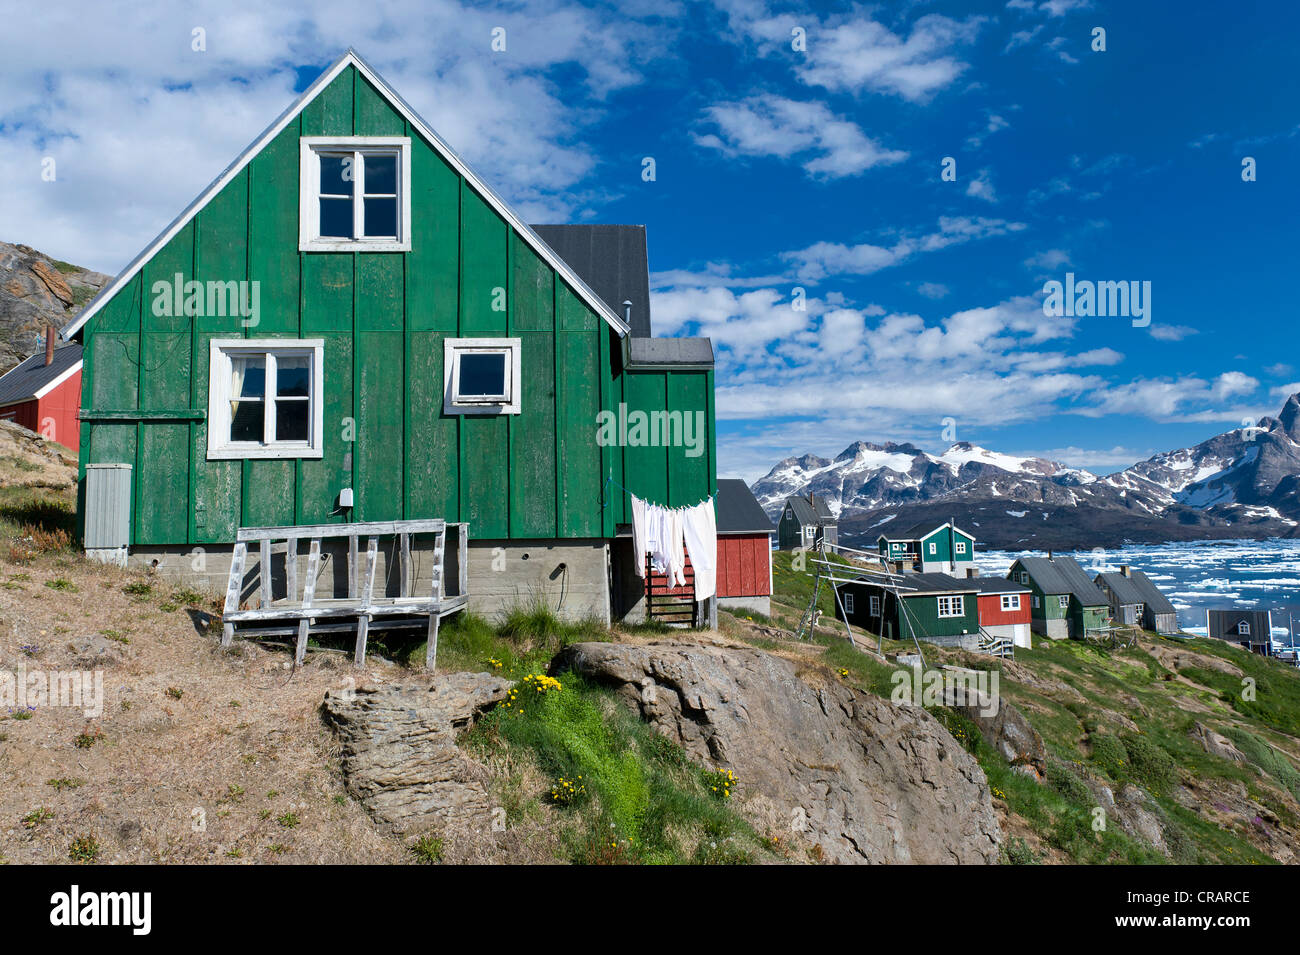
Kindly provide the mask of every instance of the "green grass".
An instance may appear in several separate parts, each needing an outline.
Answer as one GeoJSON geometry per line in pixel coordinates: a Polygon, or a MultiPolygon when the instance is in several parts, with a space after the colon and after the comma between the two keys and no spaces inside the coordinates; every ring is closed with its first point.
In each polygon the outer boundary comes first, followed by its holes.
{"type": "Polygon", "coordinates": [[[76,535],[75,499],[71,492],[42,488],[0,487],[0,534],[11,537],[19,535],[24,527],[32,526],[48,532],[64,531],[70,536],[76,535]]]}
{"type": "Polygon", "coordinates": [[[514,780],[504,804],[510,819],[536,817],[560,780],[581,780],[585,793],[570,804],[553,810],[561,828],[560,851],[565,860],[577,863],[739,863],[753,861],[767,852],[757,835],[713,789],[718,777],[714,771],[691,761],[679,745],[661,736],[604,691],[569,673],[559,677],[563,688],[541,693],[520,693],[520,703],[495,708],[467,735],[467,745],[485,755],[503,752],[529,759],[549,782],[546,788],[534,793],[521,792],[519,780],[514,780]]]}
{"type": "MultiPolygon", "coordinates": [[[[602,623],[592,620],[571,623],[561,620],[549,608],[536,604],[524,604],[510,609],[501,625],[494,626],[484,618],[471,612],[460,612],[444,621],[439,633],[437,669],[442,672],[469,671],[497,672],[507,678],[518,679],[528,672],[543,671],[553,656],[570,643],[608,641],[612,636],[602,623]]],[[[409,645],[396,656],[411,665],[423,664],[427,644],[421,640],[409,645]]]]}

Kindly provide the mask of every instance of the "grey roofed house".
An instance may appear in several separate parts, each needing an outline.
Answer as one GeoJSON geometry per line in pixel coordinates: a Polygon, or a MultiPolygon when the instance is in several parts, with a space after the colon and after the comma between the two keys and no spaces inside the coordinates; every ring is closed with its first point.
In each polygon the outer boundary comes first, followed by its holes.
{"type": "Polygon", "coordinates": [[[1038,557],[1019,557],[1018,562],[1045,594],[1071,594],[1085,607],[1109,606],[1109,600],[1072,556],[1038,557]]]}
{"type": "Polygon", "coordinates": [[[814,496],[812,500],[800,495],[792,495],[785,500],[778,524],[778,546],[783,550],[812,546],[819,528],[824,534],[826,544],[838,544],[838,530],[837,521],[823,498],[814,496]]]}
{"type": "MultiPolygon", "coordinates": [[[[891,578],[890,587],[911,595],[924,594],[969,593],[980,592],[979,582],[980,578],[959,578],[943,573],[913,573],[891,578]]],[[[863,575],[860,580],[874,581],[879,579],[863,575]]]]}
{"type": "Polygon", "coordinates": [[[594,224],[531,225],[532,230],[577,273],[580,278],[617,314],[627,318],[632,332],[626,340],[628,363],[635,367],[679,366],[711,367],[714,362],[712,344],[708,338],[653,338],[646,230],[644,225],[594,224]],[[625,315],[625,302],[630,302],[630,315],[625,315]]]}
{"type": "Polygon", "coordinates": [[[45,362],[45,351],[42,350],[23,361],[0,378],[0,407],[33,399],[45,387],[57,381],[66,373],[73,371],[82,362],[82,345],[77,343],[55,348],[52,361],[48,366],[45,362]]]}
{"type": "Polygon", "coordinates": [[[1028,585],[1004,577],[984,576],[976,576],[962,579],[961,583],[970,585],[980,593],[1028,593],[1030,589],[1028,585]]]}
{"type": "Polygon", "coordinates": [[[718,495],[715,500],[718,533],[771,533],[776,529],[745,482],[739,479],[718,479],[718,495]]]}
{"type": "Polygon", "coordinates": [[[1119,572],[1107,572],[1096,575],[1096,583],[1108,596],[1112,614],[1118,622],[1140,626],[1158,633],[1179,633],[1176,610],[1168,599],[1142,571],[1123,565],[1119,572]]]}

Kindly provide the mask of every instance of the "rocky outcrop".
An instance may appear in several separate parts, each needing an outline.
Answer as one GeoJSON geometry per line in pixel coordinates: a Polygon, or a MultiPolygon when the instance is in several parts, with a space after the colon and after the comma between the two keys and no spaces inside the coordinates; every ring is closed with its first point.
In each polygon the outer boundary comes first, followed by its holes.
{"type": "Polygon", "coordinates": [[[671,642],[640,645],[585,643],[568,647],[553,661],[552,672],[571,670],[614,689],[617,696],[663,734],[681,743],[694,758],[735,772],[740,779],[740,810],[761,823],[787,829],[818,848],[827,861],[846,863],[995,863],[1002,837],[992,806],[987,780],[975,760],[922,708],[895,704],[854,690],[817,670],[803,672],[789,660],[743,646],[708,646],[671,642]]]}
{"type": "Polygon", "coordinates": [[[1246,756],[1236,747],[1232,740],[1200,722],[1195,722],[1188,735],[1202,746],[1207,753],[1234,762],[1247,762],[1246,756]]]}
{"type": "Polygon", "coordinates": [[[48,325],[63,327],[110,278],[106,275],[55,261],[28,246],[0,242],[0,375],[40,349],[48,325]]]}
{"type": "Polygon", "coordinates": [[[986,694],[967,684],[946,682],[944,686],[944,703],[963,714],[975,724],[984,739],[1014,767],[1038,780],[1044,779],[1048,754],[1043,739],[1017,707],[1003,699],[993,700],[986,694]]]}
{"type": "Polygon", "coordinates": [[[417,832],[437,826],[441,830],[461,828],[486,831],[491,821],[491,806],[486,785],[488,774],[484,767],[458,750],[455,735],[472,723],[476,716],[505,697],[512,683],[488,674],[457,673],[437,676],[431,685],[391,685],[327,692],[323,706],[324,718],[336,730],[342,745],[342,766],[347,788],[377,821],[399,834],[417,832]]]}

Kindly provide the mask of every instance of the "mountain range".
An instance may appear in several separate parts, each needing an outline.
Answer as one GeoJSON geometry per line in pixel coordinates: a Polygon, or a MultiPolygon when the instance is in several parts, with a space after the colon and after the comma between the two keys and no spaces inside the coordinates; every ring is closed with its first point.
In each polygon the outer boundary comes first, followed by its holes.
{"type": "Polygon", "coordinates": [[[811,493],[823,498],[838,518],[841,542],[871,543],[891,522],[902,528],[921,521],[954,521],[990,548],[1085,548],[1118,546],[1126,541],[1149,542],[1211,538],[1300,537],[1300,393],[1289,396],[1278,416],[1261,418],[1256,427],[1231,430],[1190,447],[1162,453],[1105,477],[1042,458],[1006,455],[962,441],[935,456],[909,444],[855,442],[832,460],[809,454],[782,460],[751,488],[767,513],[776,519],[787,496],[811,493]]]}

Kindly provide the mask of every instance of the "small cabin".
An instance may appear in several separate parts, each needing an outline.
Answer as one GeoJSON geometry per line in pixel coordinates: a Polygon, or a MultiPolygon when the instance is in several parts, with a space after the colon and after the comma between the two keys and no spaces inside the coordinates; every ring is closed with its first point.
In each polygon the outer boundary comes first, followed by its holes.
{"type": "Polygon", "coordinates": [[[1110,613],[1108,599],[1072,556],[1054,556],[1049,552],[1047,557],[1034,556],[1018,558],[1012,565],[1007,575],[1009,579],[1028,586],[1031,591],[1031,623],[1033,631],[1054,639],[1083,639],[1092,632],[1100,632],[1106,628],[1110,613]]]}
{"type": "Polygon", "coordinates": [[[55,331],[52,327],[46,334],[44,350],[23,361],[0,378],[0,420],[9,420],[73,451],[79,450],[79,433],[78,414],[81,402],[82,346],[76,343],[56,347],[55,331]]]}
{"type": "Polygon", "coordinates": [[[962,580],[943,574],[910,574],[887,582],[868,575],[835,586],[839,598],[835,614],[853,625],[889,639],[911,641],[913,637],[947,646],[976,649],[980,646],[979,590],[972,580],[962,580]]]}
{"type": "Polygon", "coordinates": [[[1015,647],[1029,648],[1032,644],[1031,639],[1032,622],[1031,591],[1028,586],[1007,578],[972,576],[963,582],[975,587],[978,592],[977,602],[980,627],[987,636],[1010,639],[1015,647]]]}
{"type": "Polygon", "coordinates": [[[715,506],[717,522],[717,595],[719,605],[741,613],[749,609],[767,616],[771,613],[770,599],[772,591],[772,538],[775,528],[748,486],[740,479],[719,479],[715,506]]]}
{"type": "Polygon", "coordinates": [[[1134,626],[1160,634],[1174,634],[1179,632],[1176,611],[1172,604],[1144,573],[1127,565],[1121,565],[1118,572],[1099,573],[1094,581],[1108,599],[1111,617],[1115,623],[1130,626],[1134,626]]]}
{"type": "Polygon", "coordinates": [[[1207,611],[1207,634],[1211,637],[1238,644],[1243,648],[1262,655],[1272,655],[1272,631],[1271,612],[1266,610],[1236,609],[1219,610],[1211,609],[1207,611]]]}
{"type": "Polygon", "coordinates": [[[806,497],[797,495],[787,498],[778,523],[778,545],[781,550],[793,550],[797,548],[814,548],[820,538],[828,545],[838,544],[838,529],[837,520],[824,499],[811,494],[806,497]]]}
{"type": "Polygon", "coordinates": [[[974,564],[975,537],[949,521],[936,526],[930,522],[923,522],[897,532],[881,534],[877,540],[879,553],[898,569],[926,573],[945,573],[963,577],[974,564]]]}

